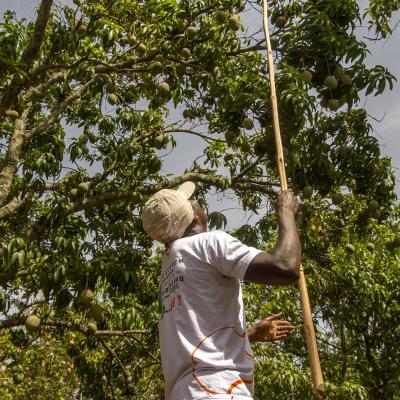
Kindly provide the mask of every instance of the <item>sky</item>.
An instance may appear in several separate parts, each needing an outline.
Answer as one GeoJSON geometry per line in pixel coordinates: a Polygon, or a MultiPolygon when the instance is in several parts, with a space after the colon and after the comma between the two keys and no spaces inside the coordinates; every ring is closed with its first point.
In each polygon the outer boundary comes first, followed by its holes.
{"type": "MultiPolygon", "coordinates": [[[[384,41],[367,41],[369,49],[371,53],[366,62],[367,66],[384,65],[394,76],[398,77],[399,82],[395,83],[393,91],[386,90],[383,95],[375,97],[371,96],[365,99],[365,106],[370,117],[370,121],[374,129],[373,134],[379,139],[382,154],[391,157],[397,180],[397,194],[400,198],[400,134],[399,130],[400,122],[400,94],[399,90],[400,80],[400,53],[399,49],[400,37],[400,32],[398,28],[390,38],[384,41]]],[[[195,140],[193,136],[182,135],[178,140],[178,145],[173,157],[167,157],[165,169],[177,175],[182,174],[185,168],[190,166],[194,158],[193,148],[197,150],[195,155],[198,155],[199,146],[203,146],[203,142],[195,140]]],[[[35,7],[41,2],[38,0],[0,0],[0,15],[2,16],[4,11],[11,8],[15,11],[18,18],[23,17],[31,20],[36,16],[35,7]]],[[[221,211],[233,208],[226,212],[230,225],[242,225],[246,219],[252,215],[244,215],[237,212],[238,208],[234,201],[230,201],[226,197],[222,203],[216,195],[211,206],[213,210],[221,211]]],[[[253,28],[262,26],[262,17],[259,13],[252,11],[244,15],[244,26],[253,28]]],[[[365,27],[359,27],[360,36],[372,36],[365,27]]],[[[360,9],[365,9],[369,0],[358,0],[360,9]]],[[[400,13],[396,13],[391,26],[395,26],[400,19],[400,13]]],[[[67,4],[72,2],[67,0],[67,4]]]]}

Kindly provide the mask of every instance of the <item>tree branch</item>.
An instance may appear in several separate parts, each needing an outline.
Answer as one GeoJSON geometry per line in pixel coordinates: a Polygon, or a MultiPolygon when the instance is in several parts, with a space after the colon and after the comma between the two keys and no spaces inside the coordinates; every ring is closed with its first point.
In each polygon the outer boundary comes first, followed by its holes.
{"type": "Polygon", "coordinates": [[[261,156],[258,156],[256,160],[238,173],[237,175],[232,178],[232,180],[233,182],[238,180],[242,178],[244,176],[251,170],[258,165],[259,161],[260,163],[261,156]]]}
{"type": "Polygon", "coordinates": [[[33,197],[33,192],[28,192],[22,197],[15,196],[14,198],[2,207],[0,209],[0,219],[6,218],[7,217],[14,212],[19,208],[28,200],[33,197]]]}
{"type": "Polygon", "coordinates": [[[137,330],[119,331],[99,330],[95,332],[96,337],[97,336],[124,336],[141,335],[148,334],[148,332],[144,330],[137,330]]]}
{"type": "MultiPolygon", "coordinates": [[[[42,0],[38,13],[33,34],[27,46],[22,54],[20,62],[25,70],[28,70],[37,56],[45,36],[45,32],[53,2],[53,0],[42,0]]],[[[0,103],[0,115],[12,105],[23,87],[24,81],[17,72],[13,77],[12,81],[7,88],[4,93],[0,103]]]]}
{"type": "Polygon", "coordinates": [[[46,93],[48,89],[49,89],[56,83],[60,81],[64,78],[64,71],[60,71],[62,72],[55,72],[47,79],[46,79],[45,83],[41,83],[34,87],[30,88],[27,92],[25,96],[25,102],[29,102],[35,99],[41,95],[41,94],[46,93]]]}
{"type": "Polygon", "coordinates": [[[147,348],[141,340],[134,336],[133,337],[133,338],[136,342],[140,344],[141,346],[152,359],[158,363],[160,363],[160,360],[155,357],[147,348]]]}
{"type": "Polygon", "coordinates": [[[25,122],[29,111],[26,109],[21,116],[15,121],[13,134],[11,136],[8,143],[6,156],[0,174],[0,207],[5,205],[17,167],[23,145],[26,139],[25,126],[25,122]]]}
{"type": "Polygon", "coordinates": [[[64,110],[73,102],[78,99],[85,90],[93,83],[93,79],[86,83],[78,89],[73,91],[60,103],[57,106],[52,112],[45,122],[41,125],[31,130],[26,132],[27,139],[39,134],[47,130],[52,124],[56,122],[64,110]]]}
{"type": "Polygon", "coordinates": [[[29,131],[25,131],[25,122],[28,113],[28,109],[25,110],[20,118],[16,120],[14,127],[14,131],[9,141],[6,158],[2,169],[0,172],[0,207],[4,206],[7,200],[14,176],[16,172],[18,163],[24,142],[28,139],[45,131],[53,124],[57,121],[65,109],[73,102],[78,99],[85,90],[92,84],[93,80],[90,80],[78,89],[71,91],[69,95],[61,102],[57,106],[52,112],[45,122],[41,125],[29,131]]]}
{"type": "Polygon", "coordinates": [[[120,367],[122,371],[126,387],[128,387],[128,379],[125,368],[123,364],[117,355],[106,343],[102,337],[99,337],[98,339],[102,345],[110,355],[112,357],[110,358],[115,358],[120,366],[120,367]]]}
{"type": "MultiPolygon", "coordinates": [[[[88,334],[88,330],[86,326],[82,324],[71,323],[71,322],[59,319],[48,318],[41,320],[40,326],[59,327],[64,328],[82,333],[83,334],[88,334]]],[[[144,330],[115,331],[103,330],[99,330],[94,333],[95,336],[103,337],[118,336],[126,336],[141,335],[148,334],[148,332],[144,330]]],[[[23,316],[15,315],[5,320],[0,320],[0,329],[7,329],[19,326],[24,326],[27,315],[23,316]]]]}
{"type": "Polygon", "coordinates": [[[44,39],[45,31],[50,14],[51,8],[54,0],[42,0],[38,13],[38,16],[35,24],[35,28],[31,39],[27,47],[24,51],[21,57],[21,63],[27,66],[31,66],[32,62],[36,57],[40,49],[42,43],[44,39]]]}
{"type": "Polygon", "coordinates": [[[240,49],[236,51],[227,53],[228,56],[232,56],[248,52],[253,51],[266,50],[266,47],[261,45],[266,41],[263,39],[262,39],[254,45],[249,47],[240,49]]]}
{"type": "Polygon", "coordinates": [[[187,129],[171,129],[167,130],[163,130],[163,132],[168,133],[186,133],[194,135],[202,138],[209,143],[211,141],[215,141],[219,142],[226,143],[226,141],[221,139],[215,139],[207,136],[198,132],[187,129]]]}
{"type": "MultiPolygon", "coordinates": [[[[110,204],[119,201],[130,200],[134,197],[133,190],[128,190],[124,191],[108,193],[95,196],[85,197],[78,201],[73,203],[62,209],[58,207],[48,214],[39,219],[24,236],[26,241],[30,242],[39,238],[49,227],[53,226],[59,215],[69,215],[80,211],[94,208],[106,204],[110,204]]],[[[221,180],[222,176],[210,175],[198,172],[191,172],[169,180],[165,180],[163,183],[136,187],[134,191],[143,194],[152,194],[164,188],[172,188],[178,186],[186,181],[190,181],[202,183],[219,188],[221,187],[221,180]]],[[[247,190],[256,191],[268,195],[275,195],[274,191],[263,182],[248,182],[236,180],[228,187],[237,190],[247,190]]]]}

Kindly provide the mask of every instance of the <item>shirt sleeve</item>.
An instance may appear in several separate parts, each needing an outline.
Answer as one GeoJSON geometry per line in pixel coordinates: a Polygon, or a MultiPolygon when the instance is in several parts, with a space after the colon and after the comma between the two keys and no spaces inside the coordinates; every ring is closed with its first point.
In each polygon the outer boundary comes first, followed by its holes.
{"type": "Polygon", "coordinates": [[[214,267],[222,274],[226,276],[243,280],[246,271],[250,263],[257,254],[261,253],[261,251],[253,247],[249,247],[237,239],[226,233],[221,231],[216,231],[212,238],[208,253],[209,263],[214,267]]]}

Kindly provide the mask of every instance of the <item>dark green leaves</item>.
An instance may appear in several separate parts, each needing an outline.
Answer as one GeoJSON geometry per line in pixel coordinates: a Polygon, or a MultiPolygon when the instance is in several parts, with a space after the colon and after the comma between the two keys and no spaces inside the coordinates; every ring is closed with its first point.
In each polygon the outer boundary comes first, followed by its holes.
{"type": "Polygon", "coordinates": [[[227,223],[227,220],[224,214],[215,211],[215,212],[210,213],[208,217],[208,224],[210,229],[216,228],[217,229],[221,229],[225,227],[227,223]]]}

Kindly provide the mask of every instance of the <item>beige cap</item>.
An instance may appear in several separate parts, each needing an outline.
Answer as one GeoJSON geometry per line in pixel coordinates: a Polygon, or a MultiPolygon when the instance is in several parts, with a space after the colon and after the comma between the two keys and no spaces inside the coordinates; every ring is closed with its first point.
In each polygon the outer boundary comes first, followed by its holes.
{"type": "Polygon", "coordinates": [[[181,237],[194,218],[193,208],[188,200],[192,195],[195,189],[195,184],[189,181],[183,183],[177,190],[167,189],[161,190],[153,195],[145,204],[141,216],[144,229],[151,238],[162,243],[169,243],[181,237]]]}

